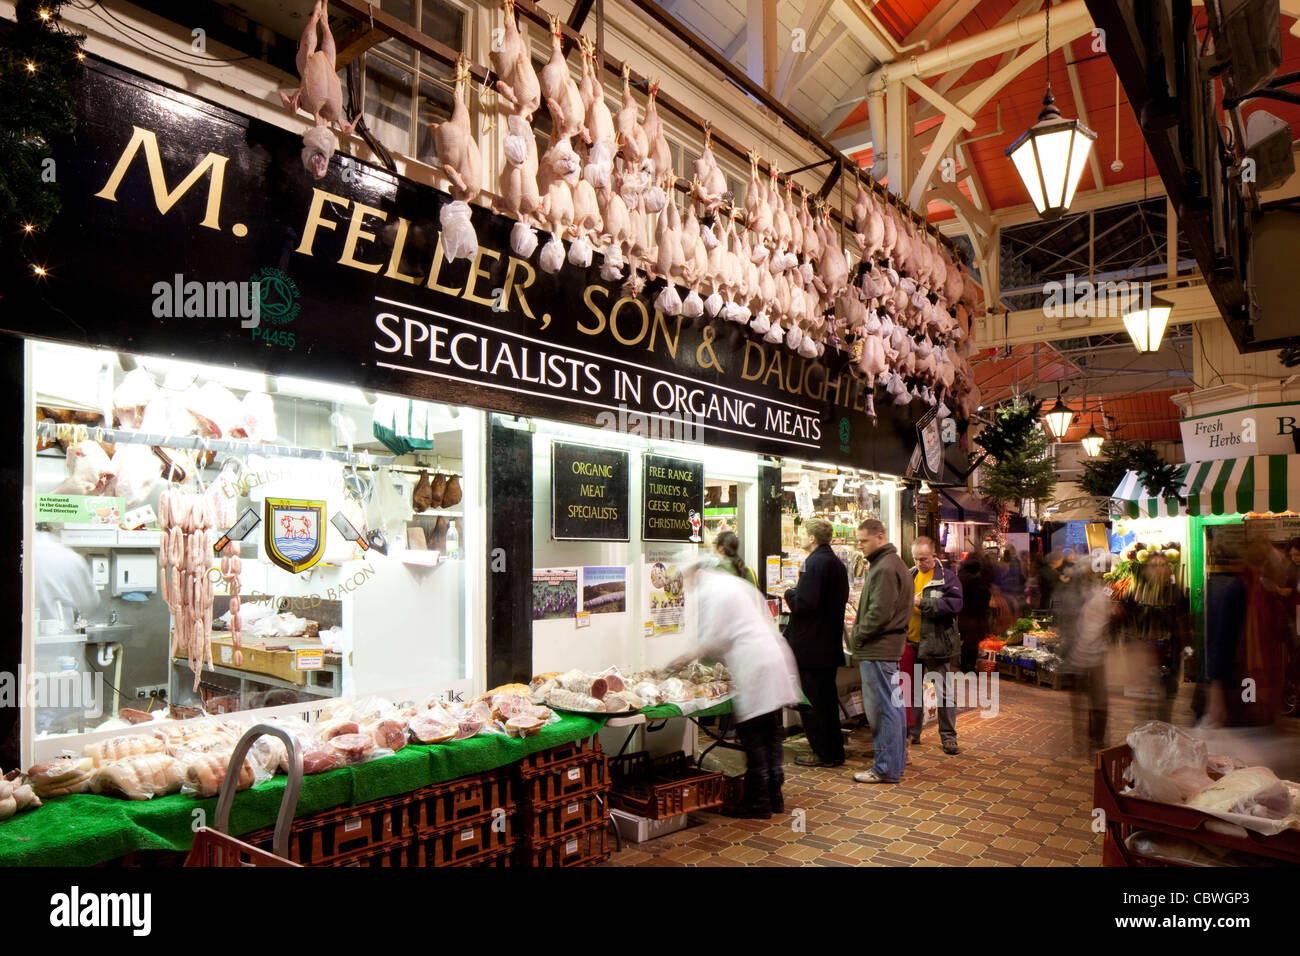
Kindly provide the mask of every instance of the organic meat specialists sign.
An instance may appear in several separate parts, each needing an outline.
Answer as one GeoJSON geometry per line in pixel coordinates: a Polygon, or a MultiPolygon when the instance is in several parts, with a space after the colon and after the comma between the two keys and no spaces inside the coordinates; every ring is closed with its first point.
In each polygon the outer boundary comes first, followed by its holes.
{"type": "Polygon", "coordinates": [[[600,257],[588,269],[566,264],[553,276],[540,269],[538,251],[526,258],[511,254],[511,220],[474,206],[473,223],[479,246],[473,258],[446,262],[438,222],[447,194],[336,152],[325,177],[316,181],[300,165],[301,136],[88,58],[86,74],[74,91],[78,131],[55,147],[62,211],[49,231],[24,240],[23,255],[8,257],[0,329],[44,338],[293,375],[521,415],[903,474],[918,405],[897,406],[880,396],[877,422],[866,413],[869,391],[837,351],[813,361],[760,339],[745,326],[665,315],[653,306],[665,280],[653,280],[637,295],[600,278],[600,257]],[[261,308],[245,308],[255,291],[261,308]]]}
{"type": "Polygon", "coordinates": [[[703,509],[704,465],[700,462],[663,457],[647,453],[643,457],[643,518],[642,539],[648,541],[700,542],[703,509]]]}
{"type": "Polygon", "coordinates": [[[604,540],[625,541],[629,540],[628,505],[628,452],[557,442],[552,442],[552,538],[559,540],[604,540]]]}

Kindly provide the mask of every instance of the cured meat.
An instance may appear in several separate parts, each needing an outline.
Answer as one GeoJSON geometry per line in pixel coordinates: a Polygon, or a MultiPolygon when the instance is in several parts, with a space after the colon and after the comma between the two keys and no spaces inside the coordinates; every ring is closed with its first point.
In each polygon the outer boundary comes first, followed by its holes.
{"type": "MultiPolygon", "coordinates": [[[[184,768],[184,789],[197,798],[206,798],[216,796],[225,778],[229,765],[231,753],[227,751],[195,755],[182,761],[184,768]]],[[[255,770],[247,757],[241,767],[235,789],[241,791],[251,788],[255,782],[255,770]]]]}
{"type": "Polygon", "coordinates": [[[360,728],[357,722],[349,719],[337,719],[326,721],[318,725],[317,738],[323,743],[329,741],[333,738],[342,735],[350,735],[359,733],[360,728]]]}
{"type": "Polygon", "coordinates": [[[374,740],[370,735],[358,733],[348,733],[333,737],[329,741],[329,746],[338,753],[345,763],[356,763],[364,761],[368,756],[374,752],[376,745],[374,740]]]}
{"type": "Polygon", "coordinates": [[[523,694],[510,693],[506,694],[494,694],[490,700],[492,718],[503,722],[524,713],[531,713],[533,706],[530,692],[523,694]]]}
{"type": "Polygon", "coordinates": [[[95,778],[94,790],[98,793],[134,800],[142,800],[177,792],[180,788],[184,779],[183,767],[176,759],[166,754],[155,753],[125,759],[101,768],[95,778]]]}
{"type": "Polygon", "coordinates": [[[546,701],[549,705],[558,709],[583,712],[605,712],[606,708],[603,701],[591,696],[560,687],[550,692],[546,701]]]}
{"type": "Polygon", "coordinates": [[[593,677],[576,670],[572,670],[560,676],[556,681],[562,689],[600,700],[609,692],[608,682],[602,677],[593,677]]]}
{"type": "Polygon", "coordinates": [[[376,747],[396,752],[402,749],[406,743],[406,732],[402,721],[390,718],[377,721],[369,730],[376,747]]]}
{"type": "Polygon", "coordinates": [[[283,766],[287,773],[288,763],[288,751],[284,742],[278,737],[267,734],[263,734],[255,740],[249,751],[249,759],[267,775],[273,775],[283,766]]]}
{"type": "Polygon", "coordinates": [[[442,743],[452,739],[459,732],[459,724],[451,724],[431,716],[421,714],[410,718],[407,724],[407,729],[411,736],[417,741],[424,744],[442,743]]]}
{"type": "Polygon", "coordinates": [[[32,766],[27,773],[29,783],[38,797],[45,798],[73,793],[85,793],[91,790],[97,772],[93,760],[88,757],[60,757],[53,760],[32,766]]]}
{"type": "Polygon", "coordinates": [[[343,765],[342,759],[338,753],[330,749],[317,749],[303,753],[302,761],[304,774],[309,775],[324,772],[335,769],[343,765]]]}
{"type": "Polygon", "coordinates": [[[163,753],[166,748],[163,740],[150,736],[137,735],[113,738],[88,744],[84,749],[84,755],[90,758],[97,768],[118,760],[154,753],[163,753]]]}
{"type": "Polygon", "coordinates": [[[422,512],[433,506],[433,491],[427,471],[422,469],[419,474],[418,480],[413,492],[412,499],[413,510],[417,513],[422,512]]]}
{"type": "Polygon", "coordinates": [[[506,722],[505,727],[508,735],[516,737],[534,736],[540,732],[544,725],[544,721],[536,717],[528,715],[521,715],[512,718],[506,722]]]}

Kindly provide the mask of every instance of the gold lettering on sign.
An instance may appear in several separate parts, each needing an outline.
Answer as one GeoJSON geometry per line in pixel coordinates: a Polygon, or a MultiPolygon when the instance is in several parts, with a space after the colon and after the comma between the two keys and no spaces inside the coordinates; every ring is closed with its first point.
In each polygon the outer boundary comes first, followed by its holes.
{"type": "Polygon", "coordinates": [[[713,349],[713,344],[716,334],[715,329],[711,326],[705,326],[702,333],[702,343],[697,349],[696,360],[701,369],[712,367],[725,374],[724,370],[713,349]],[[707,351],[708,358],[703,357],[707,351]]]}
{"type": "Polygon", "coordinates": [[[300,245],[295,251],[308,256],[313,256],[313,247],[318,227],[322,226],[331,232],[337,228],[337,223],[322,216],[324,205],[327,201],[345,211],[351,203],[349,199],[313,187],[313,196],[300,245]]]}
{"type": "Polygon", "coordinates": [[[342,254],[338,263],[372,273],[378,273],[383,267],[382,263],[366,263],[355,258],[356,247],[359,240],[364,239],[372,243],[376,241],[376,235],[363,229],[363,216],[370,215],[376,217],[382,222],[386,220],[387,214],[379,209],[357,202],[354,206],[342,254]]]}
{"type": "Polygon", "coordinates": [[[743,380],[756,381],[762,376],[765,360],[765,351],[762,345],[751,340],[746,340],[741,376],[743,380]],[[758,368],[750,375],[750,359],[754,351],[757,351],[758,368]]]}
{"type": "Polygon", "coordinates": [[[620,344],[633,346],[639,343],[645,336],[649,328],[650,320],[648,312],[644,304],[638,299],[630,297],[624,297],[616,302],[609,317],[609,325],[612,335],[620,344]],[[641,316],[641,324],[636,337],[626,338],[620,333],[617,322],[619,314],[626,304],[631,304],[638,310],[641,316]]]}
{"type": "Polygon", "coordinates": [[[595,317],[597,321],[593,327],[584,326],[579,319],[576,323],[576,327],[579,332],[588,335],[597,335],[604,331],[606,324],[606,318],[603,311],[593,302],[592,297],[595,293],[600,293],[603,297],[608,298],[609,291],[601,286],[591,285],[584,290],[583,299],[584,303],[595,317]]]}
{"type": "Polygon", "coordinates": [[[499,253],[480,245],[472,264],[464,294],[466,300],[491,307],[495,304],[493,298],[480,296],[475,294],[475,286],[479,278],[490,278],[490,272],[480,268],[483,256],[490,256],[495,261],[499,261],[500,257],[499,253]]]}
{"type": "Polygon", "coordinates": [[[203,220],[199,225],[220,230],[219,217],[224,181],[224,171],[229,158],[209,152],[190,172],[173,191],[168,192],[155,132],[133,125],[133,134],[105,185],[95,196],[111,201],[117,201],[116,192],[137,152],[143,150],[154,199],[160,213],[165,215],[190,188],[208,172],[212,173],[203,220]]]}
{"type": "Polygon", "coordinates": [[[679,314],[677,318],[676,330],[670,334],[667,328],[664,315],[658,308],[654,310],[654,321],[650,333],[650,340],[647,346],[648,351],[654,351],[658,331],[662,330],[665,344],[671,357],[675,360],[680,336],[683,317],[679,314]]]}
{"type": "Polygon", "coordinates": [[[406,218],[399,218],[397,232],[387,268],[384,274],[386,277],[413,284],[419,284],[419,277],[406,275],[400,272],[400,264],[410,223],[406,218]]]}
{"type": "Polygon", "coordinates": [[[509,261],[502,300],[503,306],[508,309],[512,292],[516,293],[522,312],[531,320],[537,320],[522,293],[535,281],[536,273],[528,261],[511,256],[509,261]],[[519,285],[515,286],[515,275],[518,268],[525,270],[528,277],[519,285]]]}
{"type": "Polygon", "coordinates": [[[439,285],[440,272],[445,260],[442,235],[440,231],[434,255],[434,264],[426,287],[453,297],[459,297],[462,290],[458,287],[439,285]]]}

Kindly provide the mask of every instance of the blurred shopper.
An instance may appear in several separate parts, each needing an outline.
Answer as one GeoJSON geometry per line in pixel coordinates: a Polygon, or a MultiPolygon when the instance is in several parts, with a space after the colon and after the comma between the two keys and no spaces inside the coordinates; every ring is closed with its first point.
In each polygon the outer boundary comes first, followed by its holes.
{"type": "Polygon", "coordinates": [[[1008,546],[1003,551],[997,566],[995,582],[1000,593],[1007,602],[1012,613],[1018,618],[1023,611],[1025,599],[1025,573],[1019,556],[1015,548],[1008,546]]]}
{"type": "Polygon", "coordinates": [[[1038,582],[1039,588],[1039,602],[1038,607],[1043,610],[1055,611],[1057,607],[1057,592],[1062,582],[1062,575],[1064,564],[1064,557],[1060,552],[1052,551],[1044,558],[1039,568],[1038,582]]]}
{"type": "Polygon", "coordinates": [[[993,583],[994,573],[992,568],[976,554],[972,554],[960,565],[959,580],[963,597],[962,609],[958,617],[958,626],[961,639],[961,652],[960,669],[964,672],[974,670],[978,656],[978,645],[990,634],[990,603],[996,587],[993,583]]]}
{"type": "Polygon", "coordinates": [[[1152,549],[1138,572],[1138,580],[1127,594],[1126,629],[1131,643],[1135,644],[1154,703],[1150,715],[1152,719],[1170,722],[1173,704],[1181,684],[1183,649],[1190,644],[1190,615],[1187,595],[1175,580],[1173,567],[1163,550],[1152,549]]]}
{"type": "Polygon", "coordinates": [[[843,765],[845,757],[839,718],[839,703],[836,679],[838,668],[844,665],[845,608],[849,591],[848,576],[844,565],[829,545],[834,531],[831,522],[821,518],[811,518],[802,524],[806,536],[805,548],[809,553],[797,585],[786,592],[785,599],[791,611],[786,634],[798,665],[800,682],[810,705],[802,713],[805,734],[814,754],[795,758],[798,765],[824,767],[843,765]]]}
{"type": "Polygon", "coordinates": [[[1024,565],[1025,569],[1025,584],[1026,604],[1029,609],[1041,609],[1043,605],[1041,599],[1041,570],[1043,562],[1041,555],[1036,552],[1031,552],[1024,565]]]}
{"type": "Polygon", "coordinates": [[[754,570],[746,565],[740,554],[740,544],[739,539],[735,532],[724,530],[719,532],[714,541],[714,549],[720,559],[720,568],[750,582],[755,588],[759,587],[754,570]]]}
{"type": "Polygon", "coordinates": [[[927,537],[917,537],[912,546],[914,565],[910,571],[913,587],[913,609],[909,619],[905,652],[902,661],[904,699],[907,709],[909,736],[912,743],[919,743],[924,722],[921,681],[924,672],[936,675],[939,729],[943,752],[949,754],[958,754],[955,724],[955,701],[948,696],[953,687],[949,675],[960,658],[961,644],[957,619],[963,606],[962,589],[957,573],[937,562],[933,541],[927,537]]]}
{"type": "Polygon", "coordinates": [[[747,582],[717,567],[717,559],[706,559],[686,572],[698,610],[698,646],[691,655],[678,658],[669,668],[678,670],[696,656],[723,660],[733,677],[735,727],[747,759],[743,803],[725,812],[732,816],[763,819],[784,811],[783,795],[782,707],[794,706],[801,700],[794,659],[763,604],[759,593],[747,582]]]}
{"type": "Polygon", "coordinates": [[[1060,652],[1065,670],[1073,679],[1072,705],[1075,755],[1087,755],[1104,748],[1108,703],[1106,664],[1107,648],[1112,618],[1119,608],[1102,585],[1098,576],[1085,566],[1063,588],[1063,609],[1057,629],[1062,639],[1060,652]]]}
{"type": "Polygon", "coordinates": [[[1206,577],[1205,593],[1206,615],[1206,676],[1209,683],[1209,703],[1207,722],[1214,726],[1241,726],[1246,724],[1241,697],[1241,662],[1248,609],[1249,588],[1243,555],[1234,547],[1221,542],[1214,544],[1212,565],[1206,577]]]}
{"type": "Polygon", "coordinates": [[[878,519],[867,519],[859,525],[857,536],[858,547],[869,563],[850,644],[853,660],[860,665],[864,708],[873,736],[874,762],[870,770],[854,773],[854,780],[863,783],[898,783],[903,776],[906,763],[906,728],[899,671],[913,599],[908,570],[894,546],[888,540],[884,526],[878,519]]]}

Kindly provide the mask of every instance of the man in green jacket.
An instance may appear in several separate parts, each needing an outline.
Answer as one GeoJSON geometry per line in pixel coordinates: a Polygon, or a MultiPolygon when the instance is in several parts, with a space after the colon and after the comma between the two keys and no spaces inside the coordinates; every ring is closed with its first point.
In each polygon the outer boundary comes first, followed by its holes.
{"type": "Polygon", "coordinates": [[[889,542],[882,521],[867,518],[858,528],[857,543],[868,564],[855,624],[850,637],[850,650],[861,671],[864,710],[872,731],[875,758],[872,769],[854,774],[854,780],[863,783],[898,783],[903,776],[906,760],[906,726],[899,670],[914,598],[910,572],[894,546],[889,542]]]}

